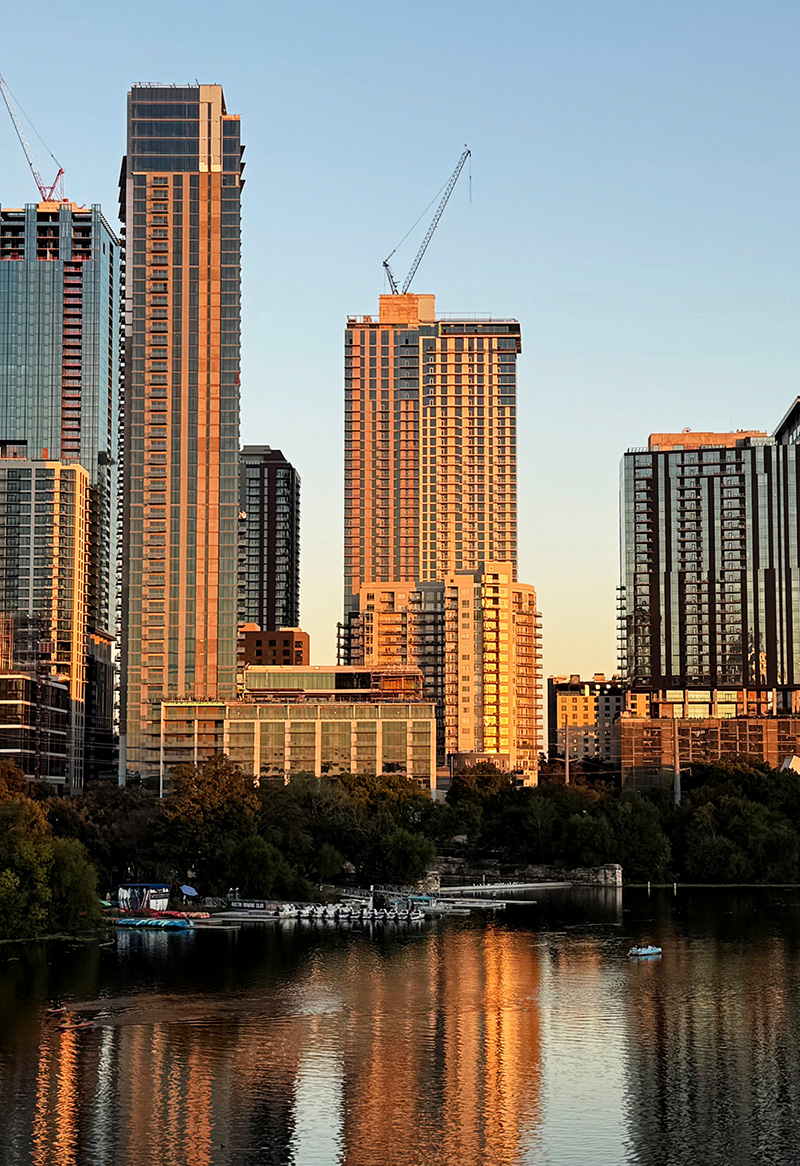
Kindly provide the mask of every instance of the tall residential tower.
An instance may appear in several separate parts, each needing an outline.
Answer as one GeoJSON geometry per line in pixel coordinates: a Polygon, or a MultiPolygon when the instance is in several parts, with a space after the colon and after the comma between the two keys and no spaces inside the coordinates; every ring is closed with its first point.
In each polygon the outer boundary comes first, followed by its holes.
{"type": "Polygon", "coordinates": [[[184,697],[222,699],[235,696],[238,598],[238,510],[240,307],[240,205],[243,167],[239,117],[228,114],[220,85],[167,86],[138,84],[128,94],[128,145],[121,176],[121,211],[127,238],[124,504],[127,526],[123,548],[122,599],[121,777],[158,773],[161,701],[184,697]]]}
{"type": "Polygon", "coordinates": [[[241,590],[241,614],[245,623],[257,625],[262,631],[298,627],[299,621],[300,578],[300,477],[296,470],[280,451],[266,446],[245,446],[240,453],[240,505],[244,526],[244,572],[241,590]]]}
{"type": "Polygon", "coordinates": [[[652,433],[646,450],[632,450],[624,455],[621,473],[621,666],[628,684],[635,690],[653,692],[666,704],[692,704],[694,715],[736,715],[736,709],[787,711],[800,708],[800,451],[798,442],[799,399],[771,438],[763,431],[652,433]]]}
{"type": "Polygon", "coordinates": [[[473,570],[486,561],[517,562],[516,455],[516,358],[521,349],[520,325],[514,320],[483,318],[436,318],[434,295],[381,295],[379,319],[368,316],[348,318],[345,340],[345,615],[358,610],[360,586],[366,582],[432,580],[458,570],[473,570]]]}

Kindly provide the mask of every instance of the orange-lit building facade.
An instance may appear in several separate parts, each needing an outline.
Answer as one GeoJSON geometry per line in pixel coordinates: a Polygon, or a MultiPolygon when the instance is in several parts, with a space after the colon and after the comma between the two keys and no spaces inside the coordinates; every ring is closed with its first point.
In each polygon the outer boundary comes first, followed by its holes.
{"type": "MultiPolygon", "coordinates": [[[[89,474],[81,465],[0,457],[0,610],[11,614],[4,617],[3,673],[9,678],[24,674],[35,679],[58,681],[68,689],[69,723],[65,769],[49,769],[47,759],[32,747],[15,758],[31,776],[49,780],[68,792],[77,792],[83,787],[88,681],[90,662],[91,565],[90,544],[92,502],[89,474]]],[[[48,687],[40,713],[47,720],[50,692],[48,687]]]]}
{"type": "Polygon", "coordinates": [[[236,693],[238,589],[238,480],[242,149],[239,117],[227,114],[222,88],[218,85],[170,86],[135,85],[128,96],[128,149],[121,176],[121,210],[127,237],[124,504],[126,519],[122,579],[122,659],[120,775],[155,775],[160,765],[160,701],[170,698],[223,699],[236,693]]]}
{"type": "Polygon", "coordinates": [[[508,561],[516,572],[517,548],[516,471],[516,360],[521,348],[520,325],[514,320],[436,318],[434,295],[381,295],[379,316],[349,317],[345,337],[345,614],[359,610],[358,592],[364,582],[396,582],[441,579],[450,571],[475,570],[482,561],[508,561]]]}
{"type": "Polygon", "coordinates": [[[489,562],[472,571],[453,572],[440,581],[428,581],[415,585],[369,582],[359,591],[360,611],[349,618],[347,648],[351,662],[358,665],[418,667],[423,674],[425,698],[437,702],[439,763],[468,764],[487,759],[502,768],[524,773],[526,780],[535,780],[541,748],[541,624],[534,587],[516,582],[512,563],[489,562]]]}

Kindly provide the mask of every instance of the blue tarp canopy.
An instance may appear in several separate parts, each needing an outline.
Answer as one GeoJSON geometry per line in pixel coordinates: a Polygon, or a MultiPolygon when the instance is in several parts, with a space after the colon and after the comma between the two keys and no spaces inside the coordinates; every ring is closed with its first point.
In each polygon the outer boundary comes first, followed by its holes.
{"type": "Polygon", "coordinates": [[[185,895],[192,896],[197,896],[198,892],[193,888],[183,884],[180,888],[181,892],[185,895]]]}

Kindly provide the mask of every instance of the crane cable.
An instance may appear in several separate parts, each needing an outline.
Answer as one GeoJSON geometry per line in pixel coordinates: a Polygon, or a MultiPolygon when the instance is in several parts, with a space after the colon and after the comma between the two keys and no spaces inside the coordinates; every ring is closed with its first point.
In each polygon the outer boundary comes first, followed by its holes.
{"type": "Polygon", "coordinates": [[[421,213],[418,218],[387,257],[386,261],[388,262],[399,248],[414,230],[418,224],[427,213],[430,208],[442,194],[448,184],[449,178],[437,192],[433,197],[429,203],[421,213]]]}
{"type": "Polygon", "coordinates": [[[39,133],[36,127],[26,113],[8,84],[4,76],[3,81],[6,89],[12,98],[17,112],[21,113],[28,125],[58,168],[61,169],[61,164],[52,152],[47,144],[39,133]]]}

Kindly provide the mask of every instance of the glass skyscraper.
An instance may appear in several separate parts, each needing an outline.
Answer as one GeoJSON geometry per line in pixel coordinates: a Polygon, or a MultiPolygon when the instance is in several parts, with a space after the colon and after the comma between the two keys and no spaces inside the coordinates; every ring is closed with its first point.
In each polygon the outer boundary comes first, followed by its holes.
{"type": "Polygon", "coordinates": [[[626,452],[621,466],[621,558],[620,665],[631,688],[663,693],[674,689],[676,702],[684,690],[702,690],[708,699],[696,700],[697,715],[707,715],[712,705],[719,716],[745,706],[736,692],[745,689],[765,696],[752,702],[754,710],[792,711],[800,685],[800,571],[799,536],[800,445],[796,444],[800,402],[796,402],[772,438],[760,431],[652,434],[647,449],[626,452]]]}
{"type": "MultiPolygon", "coordinates": [[[[121,264],[120,245],[97,206],[81,207],[67,201],[0,209],[0,458],[27,461],[29,475],[42,462],[40,476],[71,481],[58,467],[78,463],[85,469],[88,483],[86,565],[78,563],[76,577],[86,594],[68,598],[85,609],[79,640],[72,637],[69,663],[59,648],[46,665],[49,672],[69,676],[73,713],[73,758],[84,757],[87,778],[107,773],[111,764],[113,675],[111,653],[115,623],[115,604],[121,264]]],[[[21,624],[33,618],[41,621],[41,643],[57,642],[44,594],[58,577],[60,563],[49,559],[44,546],[57,546],[72,516],[69,503],[48,498],[35,515],[37,527],[28,550],[34,590],[17,609],[6,595],[6,614],[21,624]],[[48,531],[39,528],[49,519],[48,531]]],[[[17,521],[10,496],[4,498],[3,522],[9,532],[17,521]]],[[[73,763],[70,783],[80,785],[84,776],[73,763]]],[[[14,570],[10,559],[5,565],[7,578],[14,570]]]]}
{"type": "Polygon", "coordinates": [[[240,314],[240,205],[243,167],[239,117],[228,114],[220,85],[168,86],[136,84],[128,94],[128,145],[121,176],[121,203],[127,242],[125,415],[123,495],[126,526],[123,547],[122,598],[121,775],[150,777],[159,771],[161,700],[222,698],[235,696],[238,599],[238,494],[240,314]]]}

